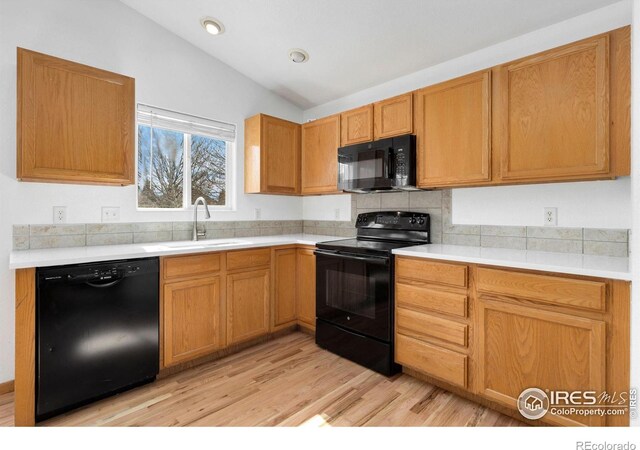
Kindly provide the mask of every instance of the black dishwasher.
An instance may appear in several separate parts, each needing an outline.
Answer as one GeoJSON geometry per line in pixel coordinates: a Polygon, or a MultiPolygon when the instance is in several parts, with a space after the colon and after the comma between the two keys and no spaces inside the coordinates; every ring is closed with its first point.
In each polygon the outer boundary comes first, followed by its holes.
{"type": "Polygon", "coordinates": [[[159,297],[158,258],[142,259],[62,266],[37,269],[36,342],[36,420],[42,420],[89,402],[153,380],[159,371],[159,297]]]}

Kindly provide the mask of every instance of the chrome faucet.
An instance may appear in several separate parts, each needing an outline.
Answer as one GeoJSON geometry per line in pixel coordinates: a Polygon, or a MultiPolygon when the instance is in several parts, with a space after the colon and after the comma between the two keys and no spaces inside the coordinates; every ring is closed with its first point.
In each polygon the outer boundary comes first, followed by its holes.
{"type": "Polygon", "coordinates": [[[192,240],[197,242],[199,237],[206,237],[206,228],[202,231],[198,231],[197,222],[198,205],[201,203],[205,208],[205,216],[208,220],[211,216],[208,207],[204,198],[199,196],[195,201],[193,206],[194,208],[193,231],[192,240]]]}

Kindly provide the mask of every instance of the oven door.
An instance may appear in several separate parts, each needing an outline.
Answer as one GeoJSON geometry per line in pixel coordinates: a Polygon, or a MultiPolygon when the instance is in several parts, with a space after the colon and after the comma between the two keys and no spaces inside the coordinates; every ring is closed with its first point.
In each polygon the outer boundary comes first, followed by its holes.
{"type": "Polygon", "coordinates": [[[392,278],[390,257],[360,255],[320,250],[316,250],[316,314],[318,318],[363,335],[386,341],[391,340],[391,286],[392,278]]]}
{"type": "Polygon", "coordinates": [[[360,192],[393,189],[395,181],[395,161],[393,157],[392,140],[388,139],[378,143],[368,144],[362,144],[339,148],[338,153],[338,188],[342,190],[360,192]]]}

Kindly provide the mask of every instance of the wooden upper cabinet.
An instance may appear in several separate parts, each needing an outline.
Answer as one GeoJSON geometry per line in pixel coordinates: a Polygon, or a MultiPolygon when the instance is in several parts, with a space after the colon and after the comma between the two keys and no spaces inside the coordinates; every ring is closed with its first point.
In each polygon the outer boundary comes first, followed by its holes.
{"type": "Polygon", "coordinates": [[[263,114],[259,114],[245,120],[245,193],[287,194],[294,195],[300,194],[300,170],[301,126],[296,123],[263,114]]]}
{"type": "Polygon", "coordinates": [[[345,146],[359,143],[368,142],[373,140],[373,105],[367,105],[344,112],[340,114],[341,130],[341,146],[345,146]]]}
{"type": "Polygon", "coordinates": [[[488,183],[491,178],[491,72],[487,70],[428,87],[415,92],[414,97],[414,111],[417,146],[417,185],[423,188],[488,183]]]}
{"type": "Polygon", "coordinates": [[[413,93],[405,94],[374,103],[374,140],[376,140],[401,135],[413,133],[413,93]]]}
{"type": "Polygon", "coordinates": [[[538,54],[495,68],[494,142],[500,157],[501,180],[520,181],[579,179],[608,177],[610,170],[610,119],[609,34],[604,34],[538,54]]]}
{"type": "Polygon", "coordinates": [[[26,181],[119,185],[134,184],[135,105],[134,79],[121,75],[19,48],[17,54],[17,178],[26,181]]]}
{"type": "MultiPolygon", "coordinates": [[[[480,297],[478,304],[479,363],[479,393],[492,400],[512,408],[516,408],[518,396],[525,388],[536,387],[543,390],[580,391],[594,391],[598,393],[605,391],[606,363],[606,325],[603,321],[544,310],[534,307],[517,305],[488,300],[480,297]]],[[[585,425],[604,426],[604,418],[597,416],[558,416],[548,413],[544,420],[559,425],[585,425]]]]}
{"type": "Polygon", "coordinates": [[[339,114],[312,121],[302,125],[302,194],[326,194],[339,192],[337,188],[337,150],[340,145],[340,116],[339,114]]]}

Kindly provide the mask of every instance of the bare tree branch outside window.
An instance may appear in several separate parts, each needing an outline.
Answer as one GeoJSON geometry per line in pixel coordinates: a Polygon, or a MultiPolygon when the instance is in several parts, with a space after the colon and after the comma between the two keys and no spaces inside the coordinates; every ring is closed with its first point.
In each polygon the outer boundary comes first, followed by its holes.
{"type": "Polygon", "coordinates": [[[185,133],[139,125],[138,130],[138,206],[144,208],[181,208],[189,205],[183,205],[184,190],[189,188],[192,203],[200,196],[204,197],[209,205],[226,206],[226,191],[227,145],[225,141],[205,136],[191,135],[191,147],[185,150],[185,143],[189,141],[185,133]],[[191,178],[191,186],[185,186],[184,170],[190,170],[191,178]],[[185,151],[190,151],[191,168],[185,168],[185,151]]]}

